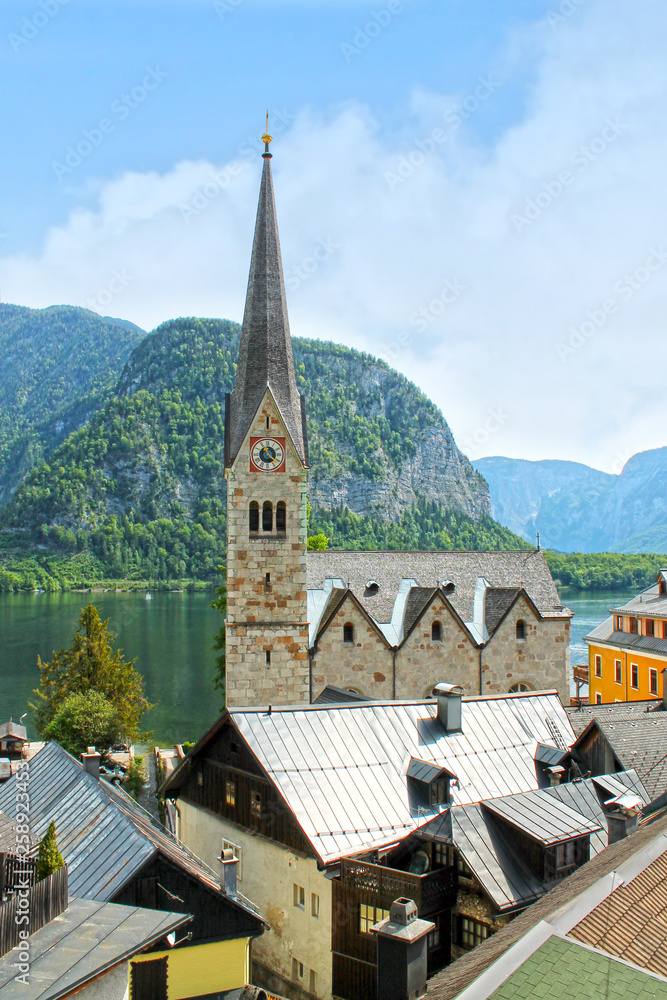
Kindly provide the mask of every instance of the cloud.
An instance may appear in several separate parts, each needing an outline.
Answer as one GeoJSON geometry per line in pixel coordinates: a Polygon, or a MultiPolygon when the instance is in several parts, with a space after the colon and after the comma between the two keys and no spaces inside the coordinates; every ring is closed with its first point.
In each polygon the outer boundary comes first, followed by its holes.
{"type": "MultiPolygon", "coordinates": [[[[411,93],[400,111],[400,132],[391,134],[366,105],[352,103],[329,109],[304,109],[274,144],[274,172],[293,334],[342,342],[384,357],[416,382],[440,405],[460,444],[475,455],[504,454],[529,458],[568,458],[611,469],[621,455],[665,444],[667,265],[646,269],[648,258],[667,249],[667,208],[663,193],[667,143],[666,10],[655,0],[631,6],[624,0],[585,0],[558,26],[544,20],[509,38],[503,72],[532,68],[522,118],[491,143],[481,140],[476,125],[503,97],[503,79],[485,79],[460,95],[411,93]]],[[[39,256],[18,255],[1,260],[3,297],[33,307],[68,301],[132,320],[148,328],[177,315],[242,316],[261,160],[241,154],[231,163],[182,162],[166,173],[128,174],[101,184],[96,209],[75,211],[65,226],[49,231],[39,256]]]]}

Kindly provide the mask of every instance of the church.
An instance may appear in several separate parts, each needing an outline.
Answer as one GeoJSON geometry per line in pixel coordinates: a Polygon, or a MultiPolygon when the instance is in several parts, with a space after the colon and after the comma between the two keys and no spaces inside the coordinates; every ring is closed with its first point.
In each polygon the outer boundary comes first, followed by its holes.
{"type": "Polygon", "coordinates": [[[285,291],[267,134],[244,318],[234,387],[225,404],[225,471],[228,508],[226,654],[226,697],[228,707],[312,704],[330,686],[362,699],[424,699],[441,680],[457,685],[468,695],[491,695],[555,688],[566,705],[569,700],[569,649],[571,612],[562,604],[542,551],[441,551],[419,552],[307,551],[307,496],[308,450],[306,401],[297,390],[285,291]]]}

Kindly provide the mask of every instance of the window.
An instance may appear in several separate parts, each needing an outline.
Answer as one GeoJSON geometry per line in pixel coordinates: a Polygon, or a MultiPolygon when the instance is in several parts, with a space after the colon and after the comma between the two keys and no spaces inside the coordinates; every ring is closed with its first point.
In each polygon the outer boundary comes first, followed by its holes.
{"type": "Polygon", "coordinates": [[[160,959],[131,963],[131,988],[133,1000],[167,1000],[167,956],[160,959]]]}
{"type": "Polygon", "coordinates": [[[516,640],[522,641],[526,639],[525,630],[525,623],[522,619],[516,622],[516,640]]]}
{"type": "Polygon", "coordinates": [[[561,870],[575,865],[575,841],[569,841],[556,845],[556,869],[561,870]]]}
{"type": "Polygon", "coordinates": [[[286,531],[286,505],[284,501],[278,501],[276,508],[276,532],[284,534],[286,531]]]}
{"type": "Polygon", "coordinates": [[[259,505],[257,501],[251,501],[249,508],[249,531],[256,534],[259,530],[259,505]]]}
{"type": "Polygon", "coordinates": [[[473,875],[471,870],[463,858],[461,854],[457,854],[457,871],[460,876],[471,879],[473,875]]]}
{"type": "Polygon", "coordinates": [[[597,654],[595,656],[595,676],[599,678],[602,676],[602,662],[601,655],[597,654]]]}
{"type": "Polygon", "coordinates": [[[267,431],[270,430],[270,417],[268,416],[266,416],[265,426],[267,431]]]}
{"type": "Polygon", "coordinates": [[[524,682],[518,682],[510,686],[509,693],[524,693],[529,691],[533,689],[526,683],[524,682]]]}
{"type": "Polygon", "coordinates": [[[633,663],[631,666],[631,687],[635,689],[639,689],[638,676],[638,665],[633,663]]]}
{"type": "Polygon", "coordinates": [[[305,888],[295,883],[293,885],[293,905],[298,908],[303,910],[305,907],[305,888]]]}
{"type": "Polygon", "coordinates": [[[599,705],[602,704],[602,696],[600,692],[596,692],[595,697],[595,703],[599,705]]]}
{"type": "Polygon", "coordinates": [[[653,696],[658,694],[658,676],[657,669],[653,668],[649,668],[649,684],[650,692],[653,696]]]}
{"type": "Polygon", "coordinates": [[[203,773],[200,769],[197,773],[197,782],[198,786],[202,787],[203,785],[203,773]]]}
{"type": "Polygon", "coordinates": [[[615,623],[615,627],[617,631],[623,631],[623,618],[620,616],[616,616],[615,623]]]}
{"type": "Polygon", "coordinates": [[[436,916],[431,919],[436,925],[432,931],[428,935],[428,951],[438,950],[441,946],[440,925],[440,918],[436,916]]]}
{"type": "Polygon", "coordinates": [[[269,594],[271,591],[271,577],[269,572],[265,573],[264,592],[269,594]]]}
{"type": "Polygon", "coordinates": [[[442,642],[442,627],[440,621],[433,621],[431,629],[431,638],[433,642],[442,642]]]}
{"type": "Polygon", "coordinates": [[[295,958],[292,958],[292,979],[295,981],[302,981],[304,977],[304,966],[302,962],[295,958]]]}
{"type": "Polygon", "coordinates": [[[354,626],[350,623],[346,623],[343,627],[343,642],[346,644],[352,644],[354,641],[354,626]]]}
{"type": "Polygon", "coordinates": [[[663,627],[663,637],[667,639],[667,621],[663,621],[662,625],[663,627]]]}
{"type": "Polygon", "coordinates": [[[621,660],[615,659],[615,684],[622,684],[622,665],[621,660]]]}
{"type": "Polygon", "coordinates": [[[271,651],[267,650],[265,653],[265,663],[267,667],[271,665],[271,651]]]}
{"type": "Polygon", "coordinates": [[[431,795],[431,804],[442,804],[448,802],[449,792],[449,778],[437,778],[430,783],[431,795]]]}
{"type": "Polygon", "coordinates": [[[235,782],[228,780],[225,783],[225,799],[226,805],[233,807],[235,806],[235,793],[236,789],[235,782]]]}
{"type": "Polygon", "coordinates": [[[432,849],[432,862],[434,867],[451,867],[454,862],[454,849],[452,845],[438,843],[434,843],[432,849]]]}
{"type": "Polygon", "coordinates": [[[370,934],[370,928],[375,924],[389,917],[389,911],[370,905],[361,903],[360,906],[360,918],[359,929],[361,934],[370,934]]]}
{"type": "Polygon", "coordinates": [[[226,850],[230,850],[233,852],[233,856],[237,859],[237,879],[242,880],[242,863],[243,855],[241,846],[229,841],[222,839],[222,855],[226,850]]]}
{"type": "Polygon", "coordinates": [[[654,620],[647,619],[645,623],[645,632],[646,636],[655,636],[655,625],[654,620]]]}
{"type": "Polygon", "coordinates": [[[638,632],[638,626],[637,619],[632,617],[629,619],[630,629],[630,633],[637,634],[638,632]]]}
{"type": "Polygon", "coordinates": [[[252,817],[260,818],[262,813],[262,805],[261,794],[257,792],[251,792],[250,811],[252,817]]]}
{"type": "Polygon", "coordinates": [[[317,975],[316,971],[311,969],[309,979],[309,991],[314,994],[317,992],[317,975]]]}
{"type": "Polygon", "coordinates": [[[319,918],[320,900],[319,895],[315,893],[311,893],[311,916],[315,918],[319,918]]]}
{"type": "Polygon", "coordinates": [[[263,505],[262,514],[262,530],[265,532],[271,532],[273,529],[273,508],[270,501],[265,501],[263,505]]]}
{"type": "Polygon", "coordinates": [[[469,950],[475,947],[484,941],[488,936],[489,930],[487,926],[467,917],[462,916],[457,919],[457,944],[464,949],[469,950]]]}

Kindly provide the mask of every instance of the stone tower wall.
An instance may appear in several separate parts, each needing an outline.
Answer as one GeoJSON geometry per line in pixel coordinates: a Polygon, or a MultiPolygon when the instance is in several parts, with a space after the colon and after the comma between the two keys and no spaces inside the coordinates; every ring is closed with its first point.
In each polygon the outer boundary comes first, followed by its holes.
{"type": "Polygon", "coordinates": [[[309,702],[309,681],[306,560],[307,536],[306,503],[306,471],[292,446],[271,395],[268,391],[232,466],[225,471],[228,483],[227,570],[226,698],[228,707],[309,702]],[[250,438],[265,436],[286,438],[286,467],[284,472],[261,472],[250,469],[250,438]],[[260,509],[260,531],[252,537],[249,531],[249,508],[251,501],[257,501],[260,509]],[[278,501],[286,503],[286,532],[281,536],[275,530],[275,512],[278,501]],[[262,531],[261,514],[264,501],[273,503],[273,531],[262,531]],[[265,428],[267,416],[271,427],[265,428]]]}

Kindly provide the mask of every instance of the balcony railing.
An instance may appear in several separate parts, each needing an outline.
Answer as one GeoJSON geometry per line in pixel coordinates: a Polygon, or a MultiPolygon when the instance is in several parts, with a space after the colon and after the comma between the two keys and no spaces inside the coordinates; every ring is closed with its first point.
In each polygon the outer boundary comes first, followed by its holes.
{"type": "Polygon", "coordinates": [[[452,867],[442,868],[423,875],[415,875],[404,871],[350,859],[342,859],[340,881],[351,887],[376,895],[378,899],[377,905],[387,909],[392,901],[400,897],[410,898],[416,903],[420,917],[425,917],[440,910],[452,907],[456,900],[458,881],[456,870],[452,867]]]}
{"type": "Polygon", "coordinates": [[[68,878],[67,865],[28,889],[18,891],[0,905],[0,958],[19,944],[19,929],[28,929],[30,934],[34,934],[66,909],[68,905],[68,878]],[[29,925],[19,924],[17,917],[25,912],[29,913],[29,925]],[[27,898],[21,895],[23,891],[27,892],[27,898]]]}

